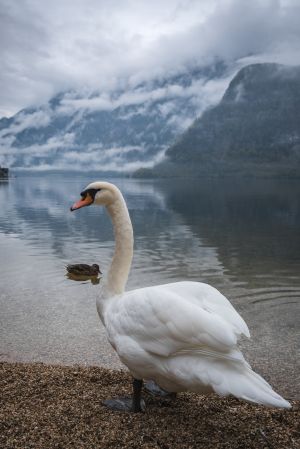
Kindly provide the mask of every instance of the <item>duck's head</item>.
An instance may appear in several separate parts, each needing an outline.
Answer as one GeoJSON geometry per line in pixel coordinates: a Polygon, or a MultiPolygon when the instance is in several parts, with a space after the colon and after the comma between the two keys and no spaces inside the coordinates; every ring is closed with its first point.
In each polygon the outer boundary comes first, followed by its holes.
{"type": "Polygon", "coordinates": [[[98,181],[89,184],[80,194],[81,195],[81,199],[73,204],[69,210],[74,211],[83,207],[95,204],[95,205],[108,206],[112,204],[119,198],[121,194],[118,188],[113,184],[106,182],[98,181]]]}
{"type": "Polygon", "coordinates": [[[102,273],[98,264],[92,264],[91,266],[97,273],[102,274],[102,273]]]}

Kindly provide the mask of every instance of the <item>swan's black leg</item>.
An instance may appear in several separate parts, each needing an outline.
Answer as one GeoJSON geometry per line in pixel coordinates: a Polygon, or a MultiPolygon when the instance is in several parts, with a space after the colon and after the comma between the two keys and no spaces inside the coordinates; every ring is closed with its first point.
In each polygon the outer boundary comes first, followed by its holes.
{"type": "Polygon", "coordinates": [[[132,406],[132,411],[135,412],[140,412],[142,411],[141,402],[141,393],[143,384],[143,380],[133,379],[133,387],[132,406]]]}
{"type": "Polygon", "coordinates": [[[169,392],[160,388],[158,384],[151,380],[150,380],[146,382],[145,383],[145,389],[147,392],[153,396],[162,398],[163,399],[175,399],[176,397],[176,393],[172,392],[169,392]]]}
{"type": "Polygon", "coordinates": [[[132,412],[136,413],[141,412],[145,410],[145,404],[141,396],[142,387],[143,383],[143,380],[133,379],[133,392],[132,397],[122,397],[114,399],[105,400],[103,403],[106,406],[111,409],[119,411],[132,412]]]}

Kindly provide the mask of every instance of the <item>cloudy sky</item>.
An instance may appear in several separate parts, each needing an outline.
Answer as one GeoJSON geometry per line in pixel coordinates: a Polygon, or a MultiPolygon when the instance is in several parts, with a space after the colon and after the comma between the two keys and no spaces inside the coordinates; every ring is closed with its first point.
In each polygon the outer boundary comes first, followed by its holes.
{"type": "Polygon", "coordinates": [[[300,65],[300,0],[150,0],[59,0],[0,0],[0,32],[1,60],[0,83],[1,87],[0,116],[10,116],[22,108],[42,103],[56,93],[70,88],[97,89],[104,92],[119,88],[133,87],[142,81],[173,74],[195,64],[206,65],[218,57],[230,63],[238,60],[242,64],[248,61],[275,61],[300,65]]]}

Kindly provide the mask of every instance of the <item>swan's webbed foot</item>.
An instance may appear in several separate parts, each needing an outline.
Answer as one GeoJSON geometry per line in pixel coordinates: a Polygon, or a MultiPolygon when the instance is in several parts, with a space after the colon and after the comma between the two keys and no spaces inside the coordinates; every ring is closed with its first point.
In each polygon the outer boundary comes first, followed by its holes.
{"type": "Polygon", "coordinates": [[[141,397],[141,393],[143,382],[142,380],[134,379],[133,382],[133,393],[132,397],[122,397],[114,399],[105,400],[103,403],[105,406],[113,410],[127,412],[131,412],[136,413],[145,411],[145,402],[141,397]]]}
{"type": "Polygon", "coordinates": [[[111,399],[105,400],[103,403],[105,406],[111,409],[116,411],[131,412],[136,413],[145,411],[145,403],[143,399],[140,400],[140,403],[134,403],[134,402],[131,397],[119,397],[121,398],[111,399]]]}
{"type": "Polygon", "coordinates": [[[145,390],[150,394],[155,397],[159,397],[163,399],[176,399],[177,394],[173,392],[169,392],[159,387],[160,386],[153,381],[151,380],[146,382],[145,383],[145,390]]]}

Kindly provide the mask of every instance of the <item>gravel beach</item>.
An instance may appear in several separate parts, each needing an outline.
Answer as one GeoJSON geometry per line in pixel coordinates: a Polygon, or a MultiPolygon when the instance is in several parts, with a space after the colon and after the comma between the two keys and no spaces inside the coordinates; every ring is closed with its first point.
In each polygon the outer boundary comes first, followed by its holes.
{"type": "Polygon", "coordinates": [[[269,409],[262,406],[251,405],[233,398],[220,398],[214,395],[207,397],[195,394],[179,394],[176,400],[170,401],[153,398],[144,393],[146,404],[146,411],[142,414],[128,414],[109,410],[102,405],[103,399],[131,394],[131,379],[127,372],[96,367],[62,366],[39,364],[1,363],[1,408],[0,449],[17,448],[23,449],[66,448],[112,448],[183,449],[187,448],[270,449],[296,449],[300,447],[300,416],[299,409],[300,401],[291,401],[293,406],[290,410],[269,409]]]}

